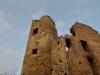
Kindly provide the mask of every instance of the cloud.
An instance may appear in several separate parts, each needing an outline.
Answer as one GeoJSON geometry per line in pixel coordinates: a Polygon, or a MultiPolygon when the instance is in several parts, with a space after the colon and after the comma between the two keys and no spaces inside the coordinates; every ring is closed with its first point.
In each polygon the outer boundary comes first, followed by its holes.
{"type": "Polygon", "coordinates": [[[10,70],[11,69],[16,68],[20,66],[22,62],[22,58],[20,53],[17,51],[10,49],[2,47],[0,47],[0,71],[10,70]]]}
{"type": "Polygon", "coordinates": [[[16,37],[16,36],[22,39],[26,36],[28,36],[29,30],[28,28],[25,30],[21,28],[17,25],[13,25],[8,22],[5,18],[6,14],[5,15],[3,11],[0,11],[0,38],[11,38],[16,37]],[[11,36],[12,36],[13,37],[11,37],[11,36]]]}
{"type": "MultiPolygon", "coordinates": [[[[6,43],[4,44],[6,47],[6,44],[10,44],[14,42],[10,39],[17,37],[15,38],[20,39],[22,39],[25,38],[23,39],[27,38],[23,36],[28,36],[28,31],[29,33],[28,29],[24,30],[25,29],[22,29],[16,25],[13,25],[8,22],[5,18],[6,14],[2,11],[0,11],[0,35],[1,43],[0,43],[1,45],[3,41],[4,42],[6,43]],[[11,40],[10,42],[8,41],[11,40]],[[4,38],[4,41],[3,40],[4,38]]],[[[3,47],[0,47],[0,73],[3,73],[3,71],[10,71],[17,68],[19,70],[22,70],[18,68],[21,66],[22,66],[22,62],[23,58],[24,55],[22,55],[25,53],[23,52],[22,51],[23,54],[19,53],[21,52],[17,51],[3,47]]],[[[16,44],[11,45],[13,46],[16,44]]],[[[17,71],[19,72],[21,71],[17,71]]]]}
{"type": "Polygon", "coordinates": [[[2,11],[0,11],[0,33],[2,33],[6,30],[10,29],[11,28],[9,24],[6,20],[5,18],[4,20],[4,12],[2,11]]]}

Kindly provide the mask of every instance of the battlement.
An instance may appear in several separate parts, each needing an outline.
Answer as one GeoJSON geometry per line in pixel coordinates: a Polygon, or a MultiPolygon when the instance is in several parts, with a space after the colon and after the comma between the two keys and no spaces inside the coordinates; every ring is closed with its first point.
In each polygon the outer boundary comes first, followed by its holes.
{"type": "Polygon", "coordinates": [[[91,27],[87,25],[77,22],[71,27],[70,31],[72,35],[65,34],[67,35],[58,37],[56,27],[55,29],[55,24],[51,18],[51,17],[46,15],[42,17],[41,16],[40,20],[33,20],[32,22],[32,26],[30,30],[30,34],[28,40],[25,56],[23,63],[22,71],[21,75],[100,75],[100,36],[98,32],[91,27]],[[66,50],[67,49],[69,50],[66,50]]]}

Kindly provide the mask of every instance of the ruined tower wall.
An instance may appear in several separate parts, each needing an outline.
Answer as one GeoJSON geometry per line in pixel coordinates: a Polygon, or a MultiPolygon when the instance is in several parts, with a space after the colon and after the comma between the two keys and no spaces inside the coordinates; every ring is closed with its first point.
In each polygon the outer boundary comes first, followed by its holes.
{"type": "Polygon", "coordinates": [[[66,40],[68,47],[68,56],[69,66],[69,70],[71,74],[72,75],[93,75],[91,68],[86,57],[86,54],[82,47],[81,43],[79,39],[74,37],[69,38],[71,39],[66,39],[66,40]]]}
{"type": "Polygon", "coordinates": [[[89,47],[87,47],[87,52],[90,52],[91,54],[91,55],[87,57],[90,59],[89,63],[90,61],[90,65],[93,70],[93,71],[96,75],[100,75],[100,43],[98,43],[89,41],[85,44],[89,47]]]}
{"type": "Polygon", "coordinates": [[[74,36],[82,40],[90,41],[94,41],[100,43],[100,37],[98,32],[91,27],[81,23],[77,22],[72,26],[71,31],[71,32],[73,35],[74,36]]]}
{"type": "Polygon", "coordinates": [[[27,45],[25,56],[23,64],[22,73],[21,75],[99,75],[100,73],[100,36],[98,32],[90,27],[90,26],[85,25],[77,22],[72,26],[71,31],[72,35],[65,34],[67,35],[58,37],[56,27],[55,29],[55,24],[52,19],[48,16],[44,16],[39,19],[41,20],[33,20],[27,45]],[[68,50],[65,49],[69,48],[68,49],[68,50]]]}
{"type": "Polygon", "coordinates": [[[52,75],[69,75],[68,68],[68,59],[65,57],[67,57],[66,54],[66,47],[65,38],[61,36],[57,39],[58,40],[53,41],[52,46],[52,52],[51,50],[52,54],[52,69],[53,67],[52,75]]]}
{"type": "Polygon", "coordinates": [[[55,28],[55,25],[51,18],[48,16],[44,16],[39,20],[33,20],[31,29],[29,37],[26,51],[24,60],[23,65],[22,71],[22,75],[42,75],[46,74],[44,75],[49,75],[51,72],[50,65],[51,67],[50,63],[51,65],[51,45],[52,41],[53,41],[58,37],[57,32],[55,28]]]}
{"type": "MultiPolygon", "coordinates": [[[[87,59],[90,66],[93,74],[98,75],[100,74],[100,68],[99,70],[100,66],[99,68],[100,62],[100,58],[99,60],[100,54],[99,56],[100,50],[100,44],[99,46],[100,42],[100,38],[99,33],[95,30],[93,29],[89,26],[76,22],[72,27],[71,30],[71,32],[75,38],[78,38],[80,40],[81,44],[83,47],[84,52],[88,55],[86,55],[86,59],[87,59]]],[[[74,49],[76,48],[74,47],[73,47],[74,49]]],[[[74,44],[76,44],[75,42],[74,44]]],[[[81,49],[80,50],[81,52],[81,49]]],[[[72,52],[71,53],[72,55],[72,52]]]]}

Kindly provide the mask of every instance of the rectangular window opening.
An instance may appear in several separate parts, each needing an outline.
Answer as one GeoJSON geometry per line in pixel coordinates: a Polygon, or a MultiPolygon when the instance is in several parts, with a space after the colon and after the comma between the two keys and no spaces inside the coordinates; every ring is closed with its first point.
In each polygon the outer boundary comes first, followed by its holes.
{"type": "Polygon", "coordinates": [[[37,49],[33,49],[32,52],[32,54],[37,54],[37,49]]]}
{"type": "Polygon", "coordinates": [[[33,31],[33,35],[38,33],[38,28],[35,28],[33,31]]]}

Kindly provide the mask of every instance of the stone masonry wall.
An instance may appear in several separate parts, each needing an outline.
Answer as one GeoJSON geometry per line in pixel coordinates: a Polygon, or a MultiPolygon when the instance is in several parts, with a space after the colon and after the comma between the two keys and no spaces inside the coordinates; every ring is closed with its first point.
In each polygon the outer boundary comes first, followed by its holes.
{"type": "Polygon", "coordinates": [[[46,15],[42,17],[41,16],[40,20],[33,20],[32,25],[29,36],[27,46],[23,63],[21,75],[100,75],[100,36],[98,32],[91,27],[87,25],[77,22],[71,27],[70,31],[72,35],[65,34],[67,35],[63,36],[59,36],[58,38],[56,27],[55,29],[55,24],[53,20],[48,16],[46,15]],[[67,49],[68,47],[68,51],[67,49]]]}
{"type": "Polygon", "coordinates": [[[55,28],[55,25],[51,18],[48,16],[44,16],[39,20],[33,20],[31,29],[29,37],[27,46],[24,60],[23,65],[22,71],[21,75],[47,75],[51,74],[51,47],[52,41],[53,41],[58,38],[57,32],[55,28]]]}

